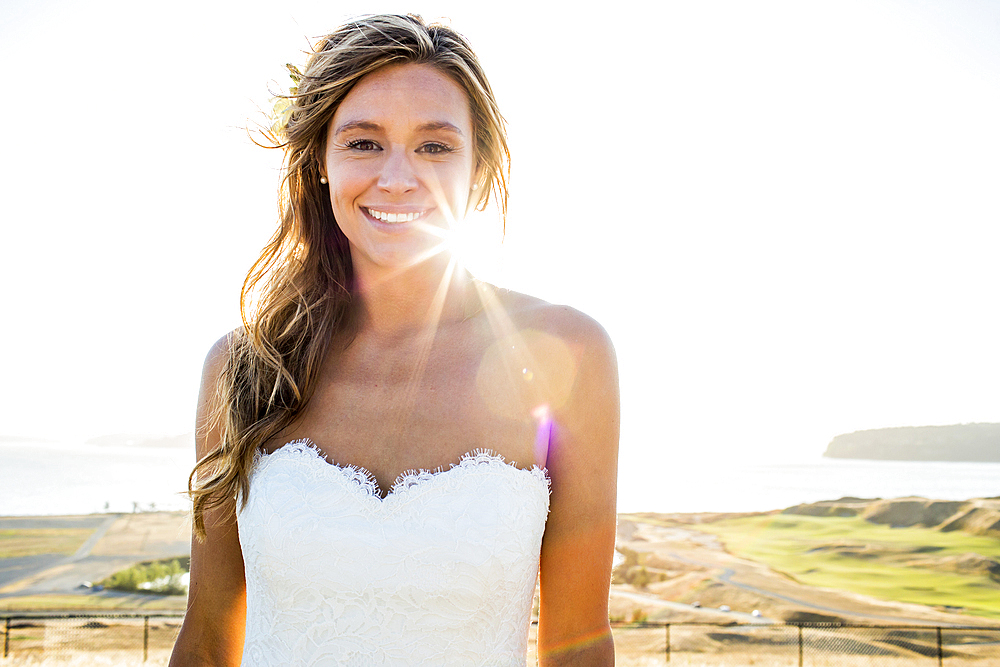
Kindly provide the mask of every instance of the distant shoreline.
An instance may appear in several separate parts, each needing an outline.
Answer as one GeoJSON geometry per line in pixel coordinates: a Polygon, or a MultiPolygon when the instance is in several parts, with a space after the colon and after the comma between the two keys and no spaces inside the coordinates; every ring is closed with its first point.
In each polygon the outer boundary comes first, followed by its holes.
{"type": "MultiPolygon", "coordinates": [[[[830,514],[835,515],[846,507],[863,508],[877,503],[883,505],[904,503],[908,505],[911,513],[915,511],[913,507],[922,503],[928,503],[938,507],[944,504],[958,506],[981,501],[989,506],[996,505],[1000,506],[1000,495],[987,497],[978,496],[960,500],[946,500],[920,496],[901,496],[889,498],[871,498],[843,497],[793,504],[786,507],[767,510],[743,510],[719,511],[715,510],[674,512],[658,510],[620,511],[618,515],[635,515],[656,514],[678,516],[756,515],[778,513],[800,513],[816,515],[830,514]]],[[[165,509],[142,509],[135,512],[105,511],[85,513],[29,514],[0,514],[0,521],[9,520],[17,520],[94,519],[100,517],[138,515],[189,515],[191,510],[165,509]]]]}
{"type": "MultiPolygon", "coordinates": [[[[727,512],[770,511],[800,504],[845,496],[890,498],[912,496],[956,500],[1000,494],[1000,463],[868,461],[824,458],[818,455],[807,460],[721,461],[683,460],[667,468],[651,460],[644,466],[621,467],[619,479],[618,508],[620,512],[727,512]]],[[[0,514],[7,516],[56,516],[132,512],[134,501],[143,509],[182,511],[191,507],[184,493],[194,459],[192,451],[179,447],[101,446],[67,443],[0,444],[4,464],[0,468],[0,514]]]]}

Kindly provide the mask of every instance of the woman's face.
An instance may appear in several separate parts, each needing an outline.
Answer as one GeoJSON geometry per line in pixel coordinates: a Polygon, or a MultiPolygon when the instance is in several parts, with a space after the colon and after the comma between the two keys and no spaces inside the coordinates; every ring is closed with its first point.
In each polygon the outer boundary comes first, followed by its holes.
{"type": "Polygon", "coordinates": [[[405,266],[423,258],[429,249],[441,243],[441,231],[466,213],[476,167],[475,144],[469,102],[465,91],[449,77],[428,64],[404,64],[384,67],[362,78],[340,104],[328,128],[325,164],[333,210],[339,225],[350,243],[355,271],[405,266]]]}

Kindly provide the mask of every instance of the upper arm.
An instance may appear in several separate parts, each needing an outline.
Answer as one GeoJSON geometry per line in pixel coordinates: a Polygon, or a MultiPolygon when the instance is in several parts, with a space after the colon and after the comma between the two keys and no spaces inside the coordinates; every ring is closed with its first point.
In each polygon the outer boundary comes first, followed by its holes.
{"type": "Polygon", "coordinates": [[[589,318],[576,313],[579,320],[570,336],[577,364],[575,379],[568,399],[552,412],[552,428],[546,465],[552,481],[549,513],[541,551],[541,602],[539,620],[538,643],[542,664],[605,665],[613,663],[613,647],[608,620],[608,601],[616,528],[616,490],[619,429],[619,395],[617,365],[613,348],[604,330],[589,318]]]}
{"type": "MultiPolygon", "coordinates": [[[[241,659],[245,621],[245,585],[244,564],[234,514],[235,506],[228,506],[205,511],[205,540],[192,537],[188,609],[171,658],[171,665],[238,665],[241,659]]],[[[196,421],[196,451],[198,460],[221,445],[220,432],[212,417],[217,401],[217,383],[229,355],[228,337],[224,337],[213,346],[206,359],[198,401],[196,421]]]]}

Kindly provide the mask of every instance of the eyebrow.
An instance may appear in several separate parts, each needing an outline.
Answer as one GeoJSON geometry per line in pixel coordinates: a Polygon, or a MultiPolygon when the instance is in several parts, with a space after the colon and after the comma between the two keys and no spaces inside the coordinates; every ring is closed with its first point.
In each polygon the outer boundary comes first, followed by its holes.
{"type": "MultiPolygon", "coordinates": [[[[335,134],[339,134],[350,130],[383,131],[382,125],[370,121],[356,120],[352,120],[344,123],[336,128],[335,134]]],[[[449,122],[443,121],[432,121],[419,125],[417,131],[429,131],[442,130],[449,131],[462,136],[463,132],[455,125],[449,122]]]]}

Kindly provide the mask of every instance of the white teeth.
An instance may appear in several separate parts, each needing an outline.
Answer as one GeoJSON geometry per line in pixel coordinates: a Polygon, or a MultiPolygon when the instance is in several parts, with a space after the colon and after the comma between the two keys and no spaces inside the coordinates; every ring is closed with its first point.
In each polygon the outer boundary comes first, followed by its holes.
{"type": "Polygon", "coordinates": [[[409,222],[419,218],[422,214],[422,212],[401,213],[388,213],[368,208],[366,209],[370,216],[384,222],[390,223],[409,222]]]}

